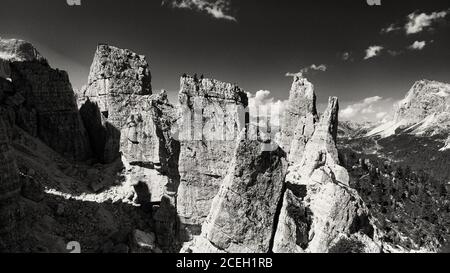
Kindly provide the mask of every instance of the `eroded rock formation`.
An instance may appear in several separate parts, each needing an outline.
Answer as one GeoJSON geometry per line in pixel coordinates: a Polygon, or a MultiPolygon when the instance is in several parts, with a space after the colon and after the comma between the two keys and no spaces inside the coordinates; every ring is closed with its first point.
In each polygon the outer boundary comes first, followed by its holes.
{"type": "Polygon", "coordinates": [[[14,112],[14,123],[32,135],[38,137],[55,150],[68,158],[79,160],[89,159],[91,150],[87,134],[79,114],[73,90],[66,72],[51,68],[46,61],[31,44],[20,40],[10,40],[0,40],[0,48],[2,63],[2,67],[6,67],[4,75],[11,84],[4,93],[7,97],[5,102],[14,112]]]}
{"type": "Polygon", "coordinates": [[[244,110],[248,105],[247,93],[235,85],[208,79],[198,79],[194,77],[182,77],[180,83],[180,92],[179,96],[181,108],[181,117],[179,123],[179,137],[181,144],[179,167],[181,182],[178,190],[177,207],[178,215],[182,224],[182,233],[187,233],[185,240],[189,240],[189,235],[200,233],[200,227],[210,210],[212,200],[216,195],[231,163],[234,150],[236,146],[236,141],[240,131],[246,127],[244,110]]]}
{"type": "Polygon", "coordinates": [[[309,82],[306,78],[295,76],[291,89],[287,108],[284,117],[281,130],[282,134],[281,145],[285,151],[289,154],[289,160],[290,162],[298,160],[297,156],[303,154],[303,149],[306,143],[314,132],[314,126],[318,119],[316,107],[316,97],[313,84],[309,82]]]}
{"type": "Polygon", "coordinates": [[[202,228],[202,234],[195,239],[191,249],[195,252],[219,252],[223,251],[234,253],[261,253],[270,252],[271,242],[278,205],[283,194],[284,180],[287,164],[284,151],[279,148],[273,151],[265,151],[264,143],[254,140],[242,139],[236,150],[234,159],[217,196],[215,197],[208,217],[202,228]]]}
{"type": "Polygon", "coordinates": [[[65,226],[65,211],[76,211],[88,202],[73,203],[73,199],[87,201],[86,185],[77,185],[88,181],[91,191],[89,207],[95,208],[98,216],[86,213],[80,219],[101,219],[94,229],[118,233],[118,229],[134,230],[131,245],[119,234],[103,244],[100,249],[127,252],[137,247],[158,253],[160,245],[166,251],[176,251],[179,244],[189,240],[183,251],[204,252],[332,252],[348,242],[356,243],[362,252],[380,251],[369,211],[357,193],[349,187],[349,173],[340,165],[336,144],[339,105],[336,98],[331,98],[327,109],[320,120],[317,115],[313,85],[300,75],[294,78],[287,112],[283,124],[280,145],[274,143],[271,134],[260,133],[258,128],[250,128],[245,109],[248,105],[247,93],[235,85],[202,78],[183,76],[180,81],[180,110],[168,103],[167,93],[152,94],[150,69],[145,57],[127,50],[105,45],[98,46],[90,72],[88,84],[78,95],[79,111],[66,73],[52,69],[31,45],[18,41],[1,42],[0,85],[0,160],[2,164],[0,186],[0,233],[14,227],[17,210],[15,199],[21,194],[41,214],[49,216],[38,222],[39,245],[57,238],[59,249],[64,246],[63,238],[54,235],[51,227],[65,226]],[[93,155],[98,163],[96,167],[76,166],[61,158],[58,153],[70,159],[86,159],[93,155]],[[18,151],[21,161],[19,167],[25,172],[22,176],[33,182],[24,187],[13,154],[18,151]],[[120,217],[128,221],[122,227],[112,211],[120,207],[120,217]],[[19,131],[15,146],[9,139],[15,125],[19,131]],[[51,189],[44,193],[39,183],[46,183],[51,189]],[[129,213],[137,214],[138,220],[126,218],[129,213]],[[59,197],[58,202],[48,197],[51,192],[59,197]],[[257,132],[255,139],[248,135],[252,130],[257,132]],[[112,205],[98,204],[113,199],[112,205]],[[116,206],[119,201],[133,206],[116,206]],[[39,137],[46,145],[42,144],[32,136],[39,137]]]}
{"type": "Polygon", "coordinates": [[[95,155],[100,162],[109,163],[114,161],[121,157],[130,172],[130,178],[137,187],[139,183],[146,183],[151,195],[151,201],[160,201],[165,192],[165,188],[170,182],[167,175],[176,173],[177,157],[170,131],[174,118],[175,109],[169,104],[165,90],[159,94],[152,95],[151,76],[148,64],[144,57],[128,50],[106,45],[99,45],[95,54],[89,77],[88,85],[84,87],[79,97],[80,111],[90,137],[95,155]]]}
{"type": "Polygon", "coordinates": [[[360,252],[380,252],[379,248],[374,241],[374,228],[371,223],[371,218],[367,208],[357,192],[348,186],[349,178],[347,171],[340,166],[336,144],[338,117],[338,103],[336,98],[330,98],[328,107],[317,126],[313,136],[306,145],[301,160],[290,167],[290,172],[286,180],[287,188],[284,198],[274,242],[273,252],[294,253],[310,252],[315,253],[329,252],[342,236],[354,238],[365,246],[360,252]]]}

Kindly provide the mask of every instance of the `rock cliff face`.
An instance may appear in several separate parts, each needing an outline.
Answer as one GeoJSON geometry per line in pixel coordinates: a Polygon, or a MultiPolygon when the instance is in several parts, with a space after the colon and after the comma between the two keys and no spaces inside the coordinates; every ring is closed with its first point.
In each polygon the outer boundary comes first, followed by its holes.
{"type": "Polygon", "coordinates": [[[397,134],[406,133],[418,136],[423,136],[448,135],[450,131],[450,84],[443,83],[435,81],[422,80],[415,83],[404,99],[399,102],[396,110],[394,120],[378,127],[369,132],[366,136],[377,136],[388,137],[397,134]]]}
{"type": "Polygon", "coordinates": [[[52,148],[68,158],[82,160],[89,158],[90,154],[90,144],[78,111],[73,90],[66,72],[51,68],[46,61],[31,44],[18,40],[0,40],[0,49],[3,67],[7,67],[5,75],[11,83],[10,89],[4,92],[3,96],[7,96],[6,104],[14,110],[15,119],[14,123],[32,135],[38,137],[52,148]]]}
{"type": "Polygon", "coordinates": [[[307,252],[319,253],[328,252],[338,243],[339,238],[353,237],[364,245],[362,252],[381,251],[373,241],[374,229],[370,221],[370,214],[357,192],[349,188],[349,177],[347,171],[340,166],[336,144],[338,117],[338,103],[336,98],[330,98],[328,107],[317,126],[313,135],[306,145],[301,160],[292,166],[286,180],[287,187],[274,241],[274,252],[298,253],[307,252]]]}
{"type": "Polygon", "coordinates": [[[128,50],[106,45],[99,45],[96,52],[91,68],[88,85],[82,91],[78,102],[81,106],[80,111],[87,128],[97,159],[106,163],[113,162],[122,155],[122,159],[128,167],[132,184],[145,183],[150,191],[152,201],[159,202],[165,194],[173,195],[174,189],[178,183],[177,171],[179,148],[171,133],[171,128],[175,120],[175,108],[167,101],[167,95],[164,90],[159,94],[152,95],[150,70],[144,56],[139,55],[128,50]]]}
{"type": "Polygon", "coordinates": [[[159,156],[155,151],[156,143],[150,95],[152,94],[151,83],[151,77],[148,65],[144,57],[130,51],[107,45],[99,45],[96,52],[92,63],[87,86],[82,89],[78,103],[79,103],[83,119],[91,129],[89,133],[92,139],[97,145],[96,150],[98,159],[104,162],[111,162],[120,157],[120,151],[124,154],[130,162],[138,161],[143,162],[148,161],[152,162],[159,156]],[[102,139],[95,140],[96,131],[104,131],[102,139]]]}
{"type": "MultiPolygon", "coordinates": [[[[201,235],[194,238],[193,242],[186,244],[182,251],[203,252],[249,252],[266,253],[270,251],[292,253],[315,252],[331,252],[341,247],[347,241],[359,246],[359,252],[380,252],[370,213],[358,193],[349,187],[349,174],[339,163],[336,141],[338,128],[338,102],[336,98],[330,98],[328,107],[321,119],[317,122],[313,90],[309,88],[305,106],[304,92],[299,94],[293,87],[290,106],[296,118],[286,118],[285,124],[297,129],[283,128],[282,132],[287,133],[282,139],[291,147],[289,167],[286,161],[287,154],[280,147],[269,152],[262,147],[268,144],[261,140],[242,140],[237,148],[233,162],[216,197],[213,202],[207,219],[203,225],[201,235]],[[299,109],[293,109],[296,101],[299,109]]],[[[295,78],[294,85],[301,83],[306,83],[305,79],[295,78]]]]}
{"type": "MultiPolygon", "coordinates": [[[[15,207],[25,204],[35,215],[37,231],[31,235],[39,244],[51,246],[58,240],[57,249],[64,248],[63,238],[54,232],[68,229],[78,235],[90,231],[86,244],[96,250],[98,234],[116,232],[100,249],[114,249],[126,252],[130,250],[126,242],[131,229],[133,247],[140,246],[156,253],[161,245],[167,252],[177,250],[178,244],[187,241],[185,251],[202,252],[345,252],[344,246],[352,244],[361,252],[375,252],[380,251],[369,211],[357,193],[349,187],[349,174],[340,164],[336,144],[338,128],[338,100],[330,97],[328,108],[319,120],[316,109],[313,86],[305,78],[295,77],[291,91],[288,109],[283,125],[280,145],[268,134],[258,133],[254,138],[251,132],[261,132],[258,128],[250,128],[247,114],[248,98],[246,93],[236,85],[203,78],[183,76],[180,81],[180,110],[168,103],[166,92],[152,94],[150,68],[144,57],[130,51],[106,45],[98,45],[90,72],[88,84],[78,95],[79,111],[66,73],[52,69],[30,44],[18,41],[1,41],[0,102],[0,232],[1,236],[15,226],[16,218],[24,218],[21,210],[15,207]],[[97,214],[84,212],[80,217],[93,230],[84,230],[82,225],[72,228],[68,215],[87,206],[97,214]],[[88,159],[92,155],[97,159],[95,167],[86,164],[75,165],[70,159],[88,159]],[[15,202],[21,196],[27,201],[15,202]],[[127,229],[121,236],[119,229],[127,229]],[[99,223],[90,223],[99,217],[99,223]],[[140,231],[151,229],[152,233],[140,231]]],[[[28,223],[24,220],[22,227],[26,229],[28,223]]]]}
{"type": "Polygon", "coordinates": [[[223,251],[234,253],[268,253],[271,247],[271,242],[278,205],[282,197],[284,185],[284,180],[287,164],[284,152],[279,148],[273,151],[265,151],[264,144],[258,141],[242,139],[239,144],[227,175],[217,195],[214,199],[209,215],[203,226],[202,234],[195,239],[192,249],[195,252],[219,252],[223,251]]]}
{"type": "Polygon", "coordinates": [[[313,84],[309,82],[306,78],[295,76],[291,89],[289,99],[282,126],[282,136],[281,145],[291,158],[289,158],[289,161],[295,161],[297,155],[302,154],[302,150],[307,141],[312,135],[314,131],[314,126],[318,119],[316,107],[316,97],[313,84]]]}
{"type": "Polygon", "coordinates": [[[248,99],[246,93],[235,85],[207,79],[196,79],[196,77],[182,77],[180,83],[180,92],[179,96],[181,108],[180,120],[178,124],[181,147],[179,164],[180,184],[178,191],[177,206],[178,216],[180,217],[182,233],[186,233],[187,237],[185,240],[189,240],[190,234],[199,234],[201,225],[210,211],[212,199],[216,196],[229,167],[236,144],[237,137],[240,131],[245,128],[246,121],[244,111],[248,104],[248,99]]]}
{"type": "Polygon", "coordinates": [[[415,83],[404,99],[399,103],[395,118],[396,121],[405,120],[410,124],[417,123],[433,114],[438,114],[450,111],[450,84],[441,83],[435,81],[423,80],[415,83]]]}

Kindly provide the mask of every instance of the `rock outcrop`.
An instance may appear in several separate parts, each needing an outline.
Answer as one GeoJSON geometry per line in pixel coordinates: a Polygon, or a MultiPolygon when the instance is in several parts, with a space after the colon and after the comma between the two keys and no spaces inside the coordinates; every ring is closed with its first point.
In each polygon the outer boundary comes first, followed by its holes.
{"type": "Polygon", "coordinates": [[[109,163],[120,157],[120,151],[124,154],[130,162],[136,161],[145,162],[154,160],[156,144],[150,97],[152,93],[151,84],[151,75],[145,57],[127,50],[107,45],[98,45],[91,67],[87,86],[82,89],[78,101],[84,121],[90,129],[89,133],[91,140],[98,145],[94,148],[97,158],[103,162],[109,163]],[[103,133],[102,139],[95,139],[98,131],[103,133]]]}
{"type": "Polygon", "coordinates": [[[199,234],[201,225],[210,211],[212,201],[218,192],[229,167],[240,131],[246,127],[245,109],[248,105],[247,93],[235,85],[208,79],[200,79],[185,76],[181,78],[179,96],[181,108],[180,120],[178,124],[179,138],[181,145],[179,165],[180,179],[180,185],[178,189],[177,210],[181,223],[181,228],[186,237],[184,240],[189,240],[192,234],[199,234]]]}
{"type": "Polygon", "coordinates": [[[0,55],[3,76],[11,83],[7,90],[2,93],[5,103],[14,113],[14,124],[22,128],[30,134],[39,138],[56,151],[68,158],[79,160],[84,160],[90,157],[90,146],[88,138],[77,108],[75,95],[66,72],[51,68],[46,61],[31,44],[23,41],[10,39],[12,40],[0,40],[0,55]]]}
{"type": "Polygon", "coordinates": [[[371,223],[371,218],[367,208],[357,192],[348,187],[349,177],[347,171],[340,165],[336,145],[338,117],[338,103],[336,98],[330,98],[328,107],[317,126],[313,135],[306,145],[301,160],[289,168],[290,172],[286,178],[287,188],[285,193],[274,242],[273,252],[294,253],[310,252],[315,253],[329,252],[333,246],[338,243],[337,238],[347,236],[362,243],[364,247],[361,252],[381,251],[374,241],[374,228],[371,223]]]}
{"type": "Polygon", "coordinates": [[[233,162],[218,194],[214,199],[210,213],[202,229],[202,234],[194,240],[191,250],[195,252],[220,252],[243,253],[266,253],[270,251],[274,229],[274,224],[278,211],[278,205],[282,197],[284,186],[284,180],[287,164],[284,151],[279,148],[273,151],[265,151],[264,143],[254,140],[242,139],[238,145],[233,162]]]}
{"type": "MultiPolygon", "coordinates": [[[[380,251],[369,211],[357,193],[349,187],[349,174],[340,164],[336,145],[339,106],[336,98],[331,98],[327,109],[319,121],[313,85],[300,75],[294,78],[287,112],[282,126],[280,146],[276,142],[268,119],[266,130],[250,123],[247,94],[236,85],[203,78],[183,76],[180,81],[180,106],[178,110],[168,102],[167,93],[152,94],[151,75],[146,58],[128,50],[106,45],[98,45],[92,65],[87,86],[75,97],[66,72],[53,69],[31,44],[17,40],[0,40],[0,250],[9,249],[19,240],[27,242],[14,249],[28,249],[65,251],[65,240],[77,239],[72,235],[89,234],[81,242],[92,250],[123,252],[145,252],[178,251],[180,244],[187,241],[184,251],[193,252],[257,253],[280,252],[296,253],[307,252],[346,252],[345,245],[364,253],[380,251]],[[84,210],[78,219],[84,223],[74,227],[68,215],[84,210]],[[74,164],[74,160],[92,159],[98,164],[74,164]],[[100,244],[96,241],[101,237],[108,239],[100,244]]],[[[434,92],[444,98],[447,92],[434,92]]]]}
{"type": "Polygon", "coordinates": [[[301,155],[303,152],[302,150],[307,142],[314,132],[314,126],[318,119],[316,107],[316,96],[314,92],[314,86],[305,78],[299,76],[295,76],[291,89],[287,108],[285,113],[281,131],[282,136],[281,141],[281,145],[285,151],[289,154],[289,161],[292,162],[298,160],[297,155],[301,155]]]}
{"type": "Polygon", "coordinates": [[[178,165],[180,150],[179,143],[172,133],[177,117],[176,109],[168,101],[165,90],[158,94],[152,94],[151,75],[148,64],[144,56],[134,53],[129,50],[106,45],[98,45],[91,68],[88,84],[81,92],[79,99],[80,111],[89,133],[96,157],[100,162],[109,163],[121,158],[125,166],[127,181],[134,186],[138,203],[151,211],[152,204],[159,204],[159,209],[153,216],[159,244],[165,247],[173,247],[176,236],[176,196],[179,183],[178,165]]]}

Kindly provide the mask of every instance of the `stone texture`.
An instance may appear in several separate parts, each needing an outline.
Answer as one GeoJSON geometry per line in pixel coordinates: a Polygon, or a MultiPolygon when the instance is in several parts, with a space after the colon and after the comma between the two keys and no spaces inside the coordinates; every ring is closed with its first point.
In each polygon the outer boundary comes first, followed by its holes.
{"type": "Polygon", "coordinates": [[[423,80],[415,83],[406,96],[399,104],[395,116],[395,121],[407,120],[409,124],[417,123],[429,116],[433,114],[446,112],[450,112],[450,84],[441,83],[435,81],[423,80]]]}
{"type": "Polygon", "coordinates": [[[274,151],[264,151],[264,143],[250,140],[241,140],[236,151],[235,158],[223,183],[218,194],[214,199],[210,213],[202,229],[201,239],[196,239],[197,244],[192,247],[193,252],[215,252],[209,247],[203,250],[202,245],[207,245],[203,239],[207,240],[219,251],[238,253],[265,253],[269,252],[275,219],[278,205],[282,197],[285,172],[287,165],[284,152],[279,148],[274,151]]]}
{"type": "Polygon", "coordinates": [[[180,92],[179,96],[181,108],[181,117],[178,124],[178,134],[181,146],[179,165],[180,179],[180,185],[178,189],[177,206],[178,215],[182,224],[181,228],[188,238],[192,234],[200,233],[200,227],[210,210],[212,200],[217,194],[231,162],[237,139],[240,131],[246,127],[244,110],[248,104],[247,94],[241,89],[235,85],[214,80],[206,79],[198,79],[194,77],[182,77],[180,81],[180,92]]]}
{"type": "Polygon", "coordinates": [[[0,36],[0,58],[9,62],[23,62],[42,61],[46,61],[34,47],[31,43],[22,40],[14,39],[2,39],[0,36]]]}
{"type": "Polygon", "coordinates": [[[314,131],[314,126],[318,119],[316,107],[316,97],[313,84],[309,82],[306,78],[299,76],[295,76],[291,89],[287,108],[285,112],[281,130],[282,137],[281,140],[281,147],[293,158],[289,158],[290,161],[296,161],[295,155],[302,154],[302,150],[307,141],[312,135],[314,131]],[[289,153],[292,145],[293,152],[289,153]]]}
{"type": "Polygon", "coordinates": [[[306,145],[300,162],[294,162],[286,179],[287,186],[274,240],[273,251],[281,253],[300,253],[304,252],[321,253],[328,252],[335,243],[335,238],[342,235],[351,235],[355,234],[374,245],[375,230],[371,222],[371,218],[368,210],[364,203],[355,190],[348,187],[349,179],[347,171],[339,165],[339,160],[336,145],[338,118],[338,102],[336,98],[330,98],[328,107],[317,126],[313,135],[306,145]]]}
{"type": "Polygon", "coordinates": [[[88,84],[80,91],[78,102],[84,119],[90,130],[91,139],[96,136],[97,131],[103,131],[103,136],[101,140],[92,140],[96,143],[100,141],[100,147],[95,147],[97,158],[108,163],[113,161],[120,157],[120,151],[124,152],[131,163],[137,158],[142,161],[147,150],[152,156],[154,151],[153,145],[148,147],[148,143],[152,144],[152,130],[151,101],[149,96],[152,92],[150,71],[144,56],[139,55],[128,50],[106,45],[98,45],[89,74],[88,84]]]}
{"type": "Polygon", "coordinates": [[[73,90],[66,72],[51,68],[46,61],[31,44],[18,40],[0,40],[0,58],[3,58],[3,66],[6,61],[9,67],[9,80],[12,84],[11,89],[5,102],[6,106],[13,108],[15,117],[14,124],[19,126],[33,136],[37,136],[51,148],[70,159],[84,160],[90,157],[90,146],[86,132],[79,115],[73,90]]]}

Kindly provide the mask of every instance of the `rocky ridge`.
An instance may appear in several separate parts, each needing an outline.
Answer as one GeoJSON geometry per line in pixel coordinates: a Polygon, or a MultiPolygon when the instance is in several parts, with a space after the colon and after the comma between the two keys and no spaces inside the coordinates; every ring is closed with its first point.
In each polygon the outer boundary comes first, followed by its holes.
{"type": "MultiPolygon", "coordinates": [[[[30,242],[15,246],[17,251],[64,252],[66,241],[79,240],[88,252],[175,252],[184,243],[183,252],[287,252],[292,253],[315,252],[380,252],[386,248],[371,212],[357,191],[351,188],[352,178],[342,165],[337,151],[338,117],[339,106],[336,98],[330,98],[328,107],[322,117],[318,118],[313,85],[302,77],[296,76],[291,89],[288,112],[285,118],[280,141],[257,131],[256,138],[250,137],[249,117],[243,111],[248,105],[247,93],[235,85],[210,79],[186,76],[180,78],[179,109],[168,102],[166,93],[152,94],[150,68],[145,57],[124,49],[101,44],[97,47],[87,84],[75,98],[66,73],[51,69],[37,52],[19,42],[10,42],[4,51],[0,82],[1,113],[0,128],[1,160],[5,162],[1,175],[0,200],[6,200],[7,206],[2,206],[0,217],[7,219],[5,231],[22,225],[20,242],[30,242]],[[27,234],[26,227],[33,220],[33,232],[27,234]],[[60,140],[48,143],[57,136],[60,140]]],[[[2,235],[0,249],[11,250],[15,240],[2,235]]]]}

